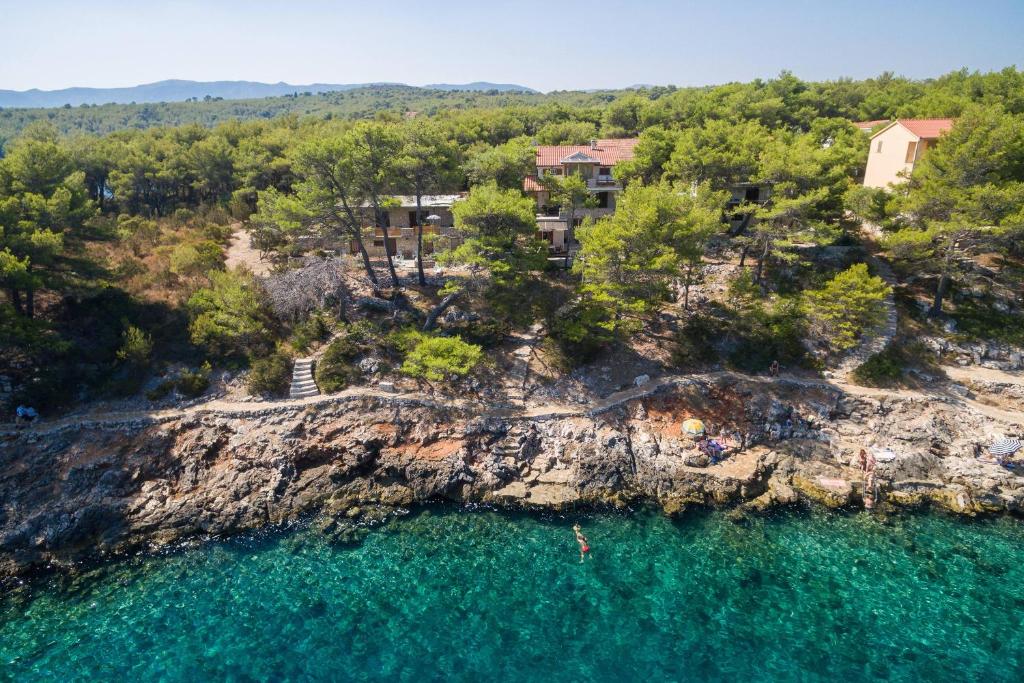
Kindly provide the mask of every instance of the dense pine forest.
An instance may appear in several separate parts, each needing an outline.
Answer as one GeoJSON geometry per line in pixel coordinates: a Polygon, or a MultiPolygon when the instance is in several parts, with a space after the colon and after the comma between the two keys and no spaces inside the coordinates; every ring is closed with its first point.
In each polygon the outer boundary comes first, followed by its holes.
{"type": "MultiPolygon", "coordinates": [[[[710,87],[537,94],[447,92],[395,86],[267,99],[0,111],[0,373],[4,400],[50,411],[81,401],[132,396],[151,402],[204,394],[215,377],[244,377],[251,394],[274,397],[287,391],[293,358],[320,348],[317,382],[325,392],[363,381],[358,362],[371,356],[431,389],[485,379],[509,333],[538,328],[553,372],[566,372],[655,338],[677,370],[723,365],[754,373],[775,362],[816,373],[850,349],[883,317],[882,302],[893,293],[873,264],[880,257],[897,271],[896,301],[907,314],[900,341],[862,366],[864,382],[897,383],[931,362],[913,338],[925,333],[1024,345],[1024,73],[1010,68],[985,74],[961,71],[923,82],[887,75],[862,81],[805,82],[786,72],[775,79],[710,87]],[[625,189],[614,214],[578,227],[579,250],[570,269],[549,260],[538,238],[534,201],[522,193],[522,179],[534,171],[534,146],[584,144],[594,138],[639,138],[634,158],[614,169],[625,189]],[[398,274],[391,259],[365,259],[366,207],[387,207],[391,195],[469,192],[453,209],[459,244],[438,254],[439,275],[398,274]],[[956,124],[920,162],[910,180],[889,191],[861,187],[869,140],[854,122],[900,118],[956,118],[956,124]],[[243,230],[272,267],[262,276],[226,265],[227,247],[243,230]],[[770,201],[731,202],[732,188],[744,184],[771,186],[770,201]],[[721,264],[735,265],[724,280],[715,278],[721,264]],[[728,217],[749,216],[736,229],[728,217]],[[355,250],[323,249],[328,242],[355,250]]],[[[565,206],[586,203],[567,176],[549,187],[565,206]]]]}

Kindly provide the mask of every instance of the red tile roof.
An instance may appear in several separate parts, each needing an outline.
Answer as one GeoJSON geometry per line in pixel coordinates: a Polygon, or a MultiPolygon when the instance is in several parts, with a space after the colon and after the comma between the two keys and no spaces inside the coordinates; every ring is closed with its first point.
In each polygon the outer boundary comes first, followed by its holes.
{"type": "Polygon", "coordinates": [[[943,133],[947,131],[953,126],[954,120],[949,118],[941,119],[898,119],[898,123],[905,127],[920,138],[929,139],[934,139],[939,137],[943,133]]]}
{"type": "Polygon", "coordinates": [[[874,133],[873,137],[886,130],[897,123],[918,137],[924,139],[935,139],[950,129],[956,120],[948,118],[940,119],[898,119],[888,126],[874,133]]]}
{"type": "Polygon", "coordinates": [[[599,160],[600,164],[606,166],[612,166],[621,161],[633,158],[633,150],[639,140],[635,138],[629,139],[605,139],[596,141],[596,146],[584,145],[562,146],[539,146],[535,148],[536,154],[536,165],[542,167],[559,166],[564,158],[580,152],[599,160]]]}
{"type": "Polygon", "coordinates": [[[853,122],[853,125],[862,130],[869,131],[877,126],[889,123],[889,119],[880,119],[882,120],[861,121],[857,122],[853,122]]]}
{"type": "Polygon", "coordinates": [[[527,176],[524,180],[523,186],[523,190],[529,192],[534,192],[543,191],[544,188],[541,186],[536,177],[532,176],[527,176]]]}

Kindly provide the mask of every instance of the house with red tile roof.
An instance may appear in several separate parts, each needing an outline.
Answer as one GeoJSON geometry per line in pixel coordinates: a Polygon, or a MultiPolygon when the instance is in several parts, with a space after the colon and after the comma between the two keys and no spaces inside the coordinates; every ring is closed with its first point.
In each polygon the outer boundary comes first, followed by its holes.
{"type": "Polygon", "coordinates": [[[536,162],[536,172],[523,180],[523,191],[534,198],[538,213],[537,219],[541,237],[548,242],[550,252],[554,255],[564,255],[570,247],[566,242],[568,216],[550,201],[550,195],[544,188],[539,179],[547,175],[563,176],[571,173],[583,176],[596,201],[597,207],[577,210],[574,222],[579,223],[588,216],[594,218],[613,213],[617,194],[623,190],[621,183],[614,178],[614,168],[619,162],[632,159],[638,138],[625,139],[596,139],[585,145],[535,146],[536,162]]]}
{"type": "Polygon", "coordinates": [[[867,187],[886,188],[905,181],[911,174],[915,166],[927,149],[935,144],[954,124],[954,119],[898,119],[879,129],[870,136],[870,147],[863,185],[867,187]]]}

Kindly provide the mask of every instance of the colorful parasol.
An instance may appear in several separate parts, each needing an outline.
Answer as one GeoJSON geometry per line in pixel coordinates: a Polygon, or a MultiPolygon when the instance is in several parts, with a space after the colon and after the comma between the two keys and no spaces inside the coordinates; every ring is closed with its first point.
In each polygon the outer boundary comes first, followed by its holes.
{"type": "Polygon", "coordinates": [[[684,421],[682,425],[682,431],[687,434],[693,436],[701,436],[705,434],[705,428],[704,424],[700,419],[691,418],[684,421]]]}

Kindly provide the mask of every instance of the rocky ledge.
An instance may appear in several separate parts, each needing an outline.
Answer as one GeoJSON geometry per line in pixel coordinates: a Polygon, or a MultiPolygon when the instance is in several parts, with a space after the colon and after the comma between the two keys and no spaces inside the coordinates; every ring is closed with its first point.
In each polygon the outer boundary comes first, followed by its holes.
{"type": "Polygon", "coordinates": [[[35,569],[72,567],[85,558],[154,548],[179,541],[234,533],[309,518],[327,533],[345,537],[395,509],[432,499],[542,508],[654,503],[672,515],[692,506],[728,506],[748,512],[811,501],[835,507],[860,506],[864,479],[849,461],[863,444],[889,447],[897,458],[878,465],[879,508],[932,505],[958,513],[1019,512],[1024,508],[1024,478],[1005,468],[973,458],[974,447],[994,432],[1019,433],[1020,424],[998,424],[952,397],[847,394],[831,384],[724,376],[673,382],[600,408],[482,414],[478,408],[397,397],[349,397],[299,407],[287,404],[242,412],[207,412],[154,420],[96,422],[10,436],[0,444],[0,577],[13,577],[35,569]],[[723,428],[744,446],[712,465],[679,433],[682,420],[695,415],[723,428]]]}

